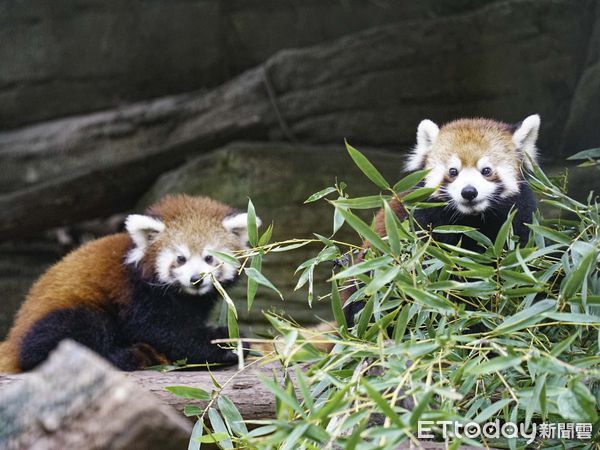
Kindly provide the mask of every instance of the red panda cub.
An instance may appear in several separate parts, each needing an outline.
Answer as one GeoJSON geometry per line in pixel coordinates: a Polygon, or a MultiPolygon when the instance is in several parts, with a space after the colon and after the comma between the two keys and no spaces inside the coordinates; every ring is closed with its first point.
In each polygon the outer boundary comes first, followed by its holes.
{"type": "MultiPolygon", "coordinates": [[[[409,171],[424,169],[430,170],[421,186],[437,188],[430,198],[431,202],[446,202],[445,206],[417,209],[413,213],[416,223],[425,230],[444,225],[462,225],[476,228],[493,242],[512,207],[517,211],[512,223],[514,232],[523,246],[528,242],[529,230],[525,223],[530,223],[536,207],[535,196],[523,176],[522,168],[530,169],[537,158],[536,142],[540,124],[540,117],[532,114],[519,124],[512,126],[504,123],[486,119],[462,119],[450,122],[440,128],[430,120],[424,120],[418,125],[416,145],[408,158],[405,169],[409,171]]],[[[433,238],[440,242],[455,245],[461,240],[461,247],[475,251],[482,251],[481,247],[469,237],[456,234],[434,233],[433,238]]],[[[352,324],[354,316],[364,306],[361,301],[345,305],[347,321],[352,324]]],[[[394,199],[389,203],[400,220],[404,220],[408,215],[401,201],[394,199]]],[[[375,229],[380,236],[386,236],[384,213],[381,209],[375,219],[375,229]]],[[[349,298],[354,289],[345,289],[342,294],[344,301],[349,298]]]]}
{"type": "Polygon", "coordinates": [[[232,252],[247,248],[247,215],[209,198],[179,195],[166,197],[149,208],[145,215],[132,214],[126,218],[126,232],[111,235],[88,243],[69,254],[45,273],[33,286],[18,313],[6,341],[0,345],[0,371],[27,371],[37,366],[62,339],[71,338],[92,349],[123,370],[134,370],[187,358],[188,363],[235,363],[238,355],[209,342],[214,339],[229,337],[226,327],[214,328],[205,323],[219,297],[214,287],[211,276],[225,286],[231,285],[238,273],[234,267],[212,256],[209,251],[232,252]]]}

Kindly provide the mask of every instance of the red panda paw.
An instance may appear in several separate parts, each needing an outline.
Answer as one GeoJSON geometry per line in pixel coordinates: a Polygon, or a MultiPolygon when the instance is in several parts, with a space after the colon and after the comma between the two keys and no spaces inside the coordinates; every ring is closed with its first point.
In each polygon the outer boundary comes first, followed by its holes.
{"type": "Polygon", "coordinates": [[[129,348],[131,355],[139,368],[143,368],[155,365],[163,365],[171,363],[166,356],[155,349],[151,345],[144,343],[136,343],[129,348]]]}

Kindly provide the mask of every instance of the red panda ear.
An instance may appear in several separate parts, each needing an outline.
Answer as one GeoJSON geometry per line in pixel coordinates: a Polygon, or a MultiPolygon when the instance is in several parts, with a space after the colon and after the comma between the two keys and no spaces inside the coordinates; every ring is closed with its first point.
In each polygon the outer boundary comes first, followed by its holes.
{"type": "Polygon", "coordinates": [[[516,129],[513,134],[512,140],[518,150],[521,154],[525,165],[528,169],[532,169],[532,161],[534,164],[537,160],[537,150],[536,145],[540,124],[540,116],[536,114],[527,117],[516,129]]]}
{"type": "Polygon", "coordinates": [[[439,132],[439,128],[433,121],[426,119],[421,121],[418,127],[417,134],[417,142],[406,164],[406,170],[411,171],[422,169],[424,168],[426,156],[437,137],[439,132]]]}
{"type": "Polygon", "coordinates": [[[149,216],[136,214],[132,214],[127,217],[125,224],[126,229],[137,248],[144,250],[156,236],[165,229],[164,223],[159,220],[149,216]]]}
{"type": "MultiPolygon", "coordinates": [[[[233,233],[239,237],[242,245],[246,245],[248,241],[248,227],[247,223],[248,219],[247,213],[243,212],[244,213],[236,213],[228,216],[223,219],[222,224],[226,230],[233,233]]],[[[256,216],[256,223],[257,227],[261,226],[262,222],[260,218],[256,216]]]]}

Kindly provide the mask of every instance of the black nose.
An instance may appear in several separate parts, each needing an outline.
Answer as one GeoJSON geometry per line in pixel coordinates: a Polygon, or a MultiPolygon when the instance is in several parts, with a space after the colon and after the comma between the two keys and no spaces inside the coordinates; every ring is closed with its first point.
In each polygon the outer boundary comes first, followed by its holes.
{"type": "Polygon", "coordinates": [[[199,275],[193,275],[192,277],[191,275],[190,282],[191,284],[195,284],[199,282],[200,282],[201,278],[199,275]]]}
{"type": "Polygon", "coordinates": [[[476,198],[478,194],[478,192],[475,187],[469,185],[464,188],[461,192],[462,197],[465,199],[470,201],[476,198]]]}

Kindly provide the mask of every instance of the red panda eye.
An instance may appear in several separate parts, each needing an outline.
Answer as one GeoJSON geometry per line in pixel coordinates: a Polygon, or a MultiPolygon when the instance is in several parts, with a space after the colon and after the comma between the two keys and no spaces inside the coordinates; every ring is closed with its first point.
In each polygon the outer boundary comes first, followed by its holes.
{"type": "Polygon", "coordinates": [[[482,169],[481,172],[482,175],[488,177],[486,176],[490,176],[492,172],[491,168],[487,167],[486,167],[482,169]]]}
{"type": "Polygon", "coordinates": [[[456,168],[453,168],[449,169],[449,175],[452,177],[456,177],[458,174],[458,170],[456,168]]]}
{"type": "Polygon", "coordinates": [[[187,259],[183,256],[181,255],[177,257],[177,263],[181,265],[186,263],[187,259]]]}
{"type": "Polygon", "coordinates": [[[206,255],[204,259],[207,264],[212,264],[214,260],[213,256],[211,255],[206,255]]]}

